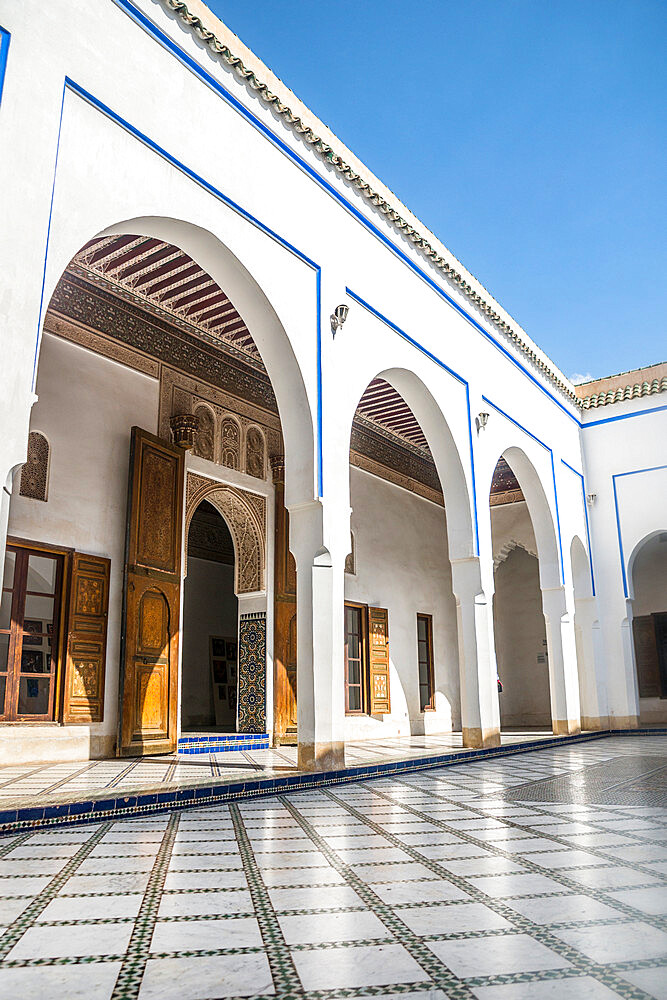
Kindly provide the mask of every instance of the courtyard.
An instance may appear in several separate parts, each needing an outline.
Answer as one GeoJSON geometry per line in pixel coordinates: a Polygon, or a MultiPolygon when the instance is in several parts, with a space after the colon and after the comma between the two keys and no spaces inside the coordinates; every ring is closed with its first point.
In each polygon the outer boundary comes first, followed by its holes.
{"type": "Polygon", "coordinates": [[[325,999],[335,997],[479,998],[483,1000],[667,997],[666,736],[647,735],[606,738],[369,780],[132,819],[23,832],[0,839],[1,949],[0,998],[42,998],[201,1000],[232,997],[325,999]]]}

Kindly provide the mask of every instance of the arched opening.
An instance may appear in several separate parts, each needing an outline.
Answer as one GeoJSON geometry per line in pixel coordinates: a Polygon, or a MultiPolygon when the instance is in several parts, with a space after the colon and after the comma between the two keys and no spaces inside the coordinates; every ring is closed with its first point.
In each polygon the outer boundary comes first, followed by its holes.
{"type": "Polygon", "coordinates": [[[208,731],[235,732],[237,727],[238,657],[238,600],[234,590],[235,558],[233,539],[224,518],[212,504],[205,500],[198,505],[189,526],[187,540],[187,571],[183,591],[183,636],[181,686],[181,732],[188,733],[208,731]]]}
{"type": "MultiPolygon", "coordinates": [[[[58,643],[49,721],[88,723],[92,754],[171,752],[176,746],[179,727],[234,729],[240,663],[232,670],[244,626],[249,637],[246,670],[252,693],[239,729],[264,732],[271,713],[266,704],[266,666],[275,637],[267,634],[268,590],[267,531],[273,507],[289,493],[298,503],[312,499],[315,476],[310,406],[298,362],[278,316],[260,286],[228,248],[209,232],[173,219],[136,219],[99,233],[76,253],[56,284],[44,316],[31,427],[49,442],[48,494],[33,498],[14,476],[8,533],[35,552],[45,548],[62,562],[58,596],[61,618],[52,624],[58,643]],[[85,582],[76,567],[80,555],[101,599],[95,649],[87,649],[85,665],[73,657],[72,600],[85,582]],[[133,608],[135,577],[159,580],[168,605],[169,656],[155,657],[147,643],[157,619],[146,602],[133,608]],[[206,493],[212,485],[224,489],[228,508],[200,505],[191,532],[196,533],[209,515],[208,535],[187,573],[183,557],[190,540],[190,517],[183,536],[184,517],[194,496],[206,493]],[[215,576],[215,609],[208,608],[207,650],[189,644],[196,632],[197,582],[215,576]],[[211,637],[225,637],[226,691],[211,690],[213,671],[211,637]],[[229,554],[229,530],[234,538],[235,564],[223,563],[217,543],[229,554]],[[284,469],[280,493],[274,487],[270,470],[275,461],[284,469]],[[210,699],[219,693],[228,707],[221,715],[210,699]],[[230,595],[227,577],[236,575],[230,595]],[[185,638],[178,624],[184,612],[185,638]],[[131,461],[128,506],[128,457],[131,461]]],[[[71,735],[54,730],[54,739],[69,740],[71,735]]]]}
{"type": "MultiPolygon", "coordinates": [[[[524,490],[526,457],[514,448],[504,453],[496,464],[491,483],[490,494],[491,525],[494,561],[494,586],[493,615],[501,729],[520,729],[551,728],[552,722],[549,654],[541,588],[543,577],[542,558],[532,511],[524,490]]],[[[536,494],[539,483],[536,474],[532,492],[536,494]]],[[[541,535],[548,537],[546,526],[542,525],[541,535]]]]}
{"type": "Polygon", "coordinates": [[[664,724],[667,720],[667,531],[652,533],[637,546],[630,560],[630,574],[632,589],[632,621],[635,663],[639,696],[640,722],[644,724],[664,724]]]}
{"type": "Polygon", "coordinates": [[[382,372],[370,382],[360,398],[353,419],[350,444],[351,551],[345,566],[345,691],[347,739],[371,738],[376,735],[424,734],[457,730],[461,727],[457,611],[452,585],[451,548],[469,557],[472,550],[471,524],[464,477],[456,447],[442,414],[428,390],[413,373],[397,369],[382,372]]]}

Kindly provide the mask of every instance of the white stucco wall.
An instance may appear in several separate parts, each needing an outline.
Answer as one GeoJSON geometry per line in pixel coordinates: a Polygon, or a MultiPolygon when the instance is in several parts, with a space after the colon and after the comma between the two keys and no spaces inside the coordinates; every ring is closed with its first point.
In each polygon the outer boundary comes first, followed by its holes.
{"type": "Polygon", "coordinates": [[[347,716],[345,726],[346,739],[428,732],[444,732],[460,726],[456,609],[451,587],[451,572],[447,548],[445,518],[442,508],[403,489],[353,467],[351,471],[352,527],[355,537],[356,575],[345,574],[345,596],[347,600],[388,609],[389,621],[391,715],[381,717],[347,716]],[[436,700],[436,712],[421,713],[419,704],[416,617],[417,613],[432,614],[436,700]]]}
{"type": "MultiPolygon", "coordinates": [[[[667,531],[667,413],[664,394],[623,402],[587,413],[582,436],[588,492],[596,497],[589,510],[602,651],[611,725],[623,726],[640,716],[640,711],[632,636],[632,616],[635,612],[633,597],[633,565],[635,554],[640,561],[642,546],[652,535],[667,531]],[[609,423],[595,423],[602,418],[613,418],[609,423]]],[[[646,589],[642,588],[640,602],[647,600],[646,589]]],[[[641,716],[647,721],[645,705],[641,716]]]]}
{"type": "Polygon", "coordinates": [[[634,595],[633,604],[633,614],[638,615],[645,615],[657,613],[667,613],[667,530],[647,542],[638,553],[634,563],[633,572],[634,595]]]}
{"type": "MultiPolygon", "coordinates": [[[[87,727],[64,727],[81,740],[84,730],[92,736],[107,736],[107,743],[115,737],[117,723],[120,629],[130,438],[130,428],[135,424],[155,433],[157,428],[158,388],[157,381],[47,333],[43,339],[37,383],[38,401],[32,410],[31,429],[43,432],[50,443],[49,493],[47,503],[19,496],[20,474],[15,476],[9,519],[9,533],[22,539],[43,542],[109,558],[111,562],[104,716],[103,722],[87,727]]],[[[54,738],[64,737],[61,730],[54,738]]]]}
{"type": "MultiPolygon", "coordinates": [[[[234,593],[234,566],[189,556],[188,570],[183,589],[183,608],[181,686],[181,730],[215,725],[215,719],[210,668],[209,647],[210,636],[238,637],[238,601],[234,593]]],[[[225,721],[233,732],[236,723],[235,712],[230,710],[225,721]]]]}

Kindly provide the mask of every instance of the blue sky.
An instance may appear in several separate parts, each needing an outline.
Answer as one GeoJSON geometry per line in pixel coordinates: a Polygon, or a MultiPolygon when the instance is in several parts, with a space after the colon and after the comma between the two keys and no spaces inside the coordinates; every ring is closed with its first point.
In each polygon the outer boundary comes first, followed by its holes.
{"type": "Polygon", "coordinates": [[[663,0],[306,0],[208,0],[209,7],[380,177],[490,291],[568,375],[598,377],[667,359],[665,312],[666,263],[667,5],[663,0]]]}

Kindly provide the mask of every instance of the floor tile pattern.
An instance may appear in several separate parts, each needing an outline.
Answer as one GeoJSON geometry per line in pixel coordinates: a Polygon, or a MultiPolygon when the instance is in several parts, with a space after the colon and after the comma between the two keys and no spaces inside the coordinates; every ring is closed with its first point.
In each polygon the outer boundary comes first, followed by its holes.
{"type": "MultiPolygon", "coordinates": [[[[230,782],[254,776],[297,774],[297,747],[288,746],[253,751],[228,751],[221,753],[187,754],[127,759],[112,759],[65,763],[46,763],[39,765],[13,765],[0,767],[0,807],[26,802],[36,804],[43,801],[54,802],[106,794],[110,791],[132,793],[140,790],[167,789],[211,784],[211,778],[230,782]]],[[[414,760],[438,753],[463,752],[461,733],[451,733],[431,736],[409,736],[383,740],[346,743],[345,752],[346,765],[373,764],[398,760],[414,760]]],[[[518,730],[502,734],[503,745],[507,746],[550,738],[552,734],[545,730],[518,730]]]]}
{"type": "Polygon", "coordinates": [[[244,997],[253,1000],[332,1000],[337,997],[415,1000],[554,1000],[667,999],[667,799],[656,800],[657,781],[644,782],[665,764],[667,737],[645,736],[557,746],[518,755],[209,807],[88,825],[31,831],[0,838],[0,999],[201,1000],[244,997]]]}

